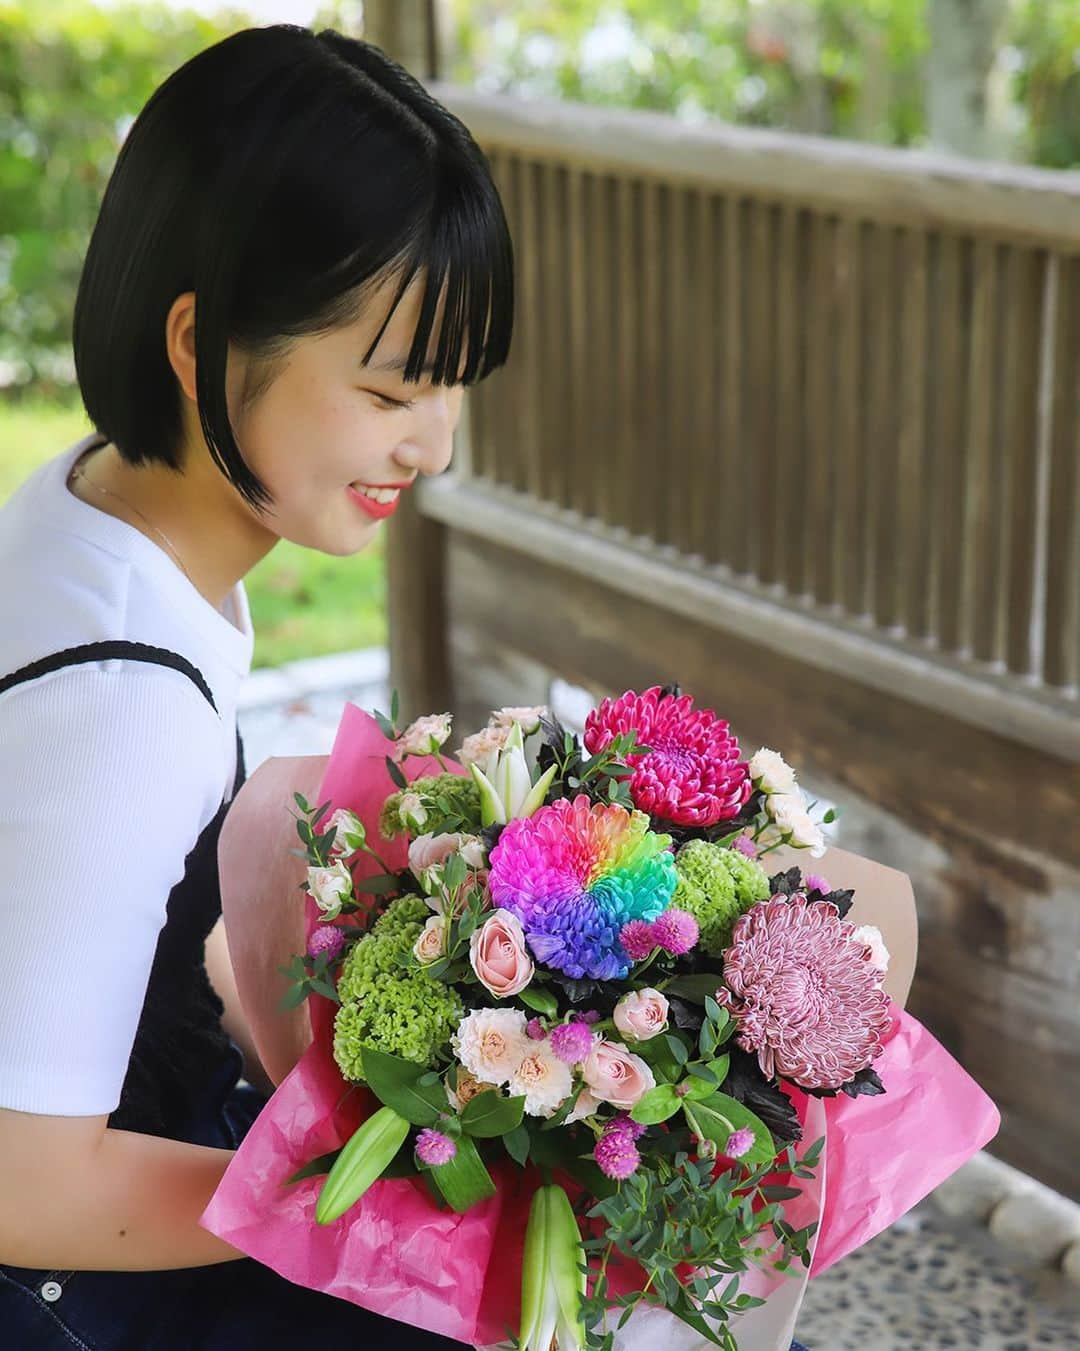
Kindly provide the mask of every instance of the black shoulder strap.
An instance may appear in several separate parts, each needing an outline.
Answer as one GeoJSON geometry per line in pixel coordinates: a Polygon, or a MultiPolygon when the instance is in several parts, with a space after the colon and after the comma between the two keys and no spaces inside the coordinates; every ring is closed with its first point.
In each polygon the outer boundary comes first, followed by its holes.
{"type": "Polygon", "coordinates": [[[127,640],[107,640],[74,646],[39,659],[8,675],[0,678],[0,695],[15,686],[66,666],[120,658],[170,666],[188,676],[217,712],[217,707],[210,688],[202,674],[189,660],[177,653],[151,645],[127,640]]]}

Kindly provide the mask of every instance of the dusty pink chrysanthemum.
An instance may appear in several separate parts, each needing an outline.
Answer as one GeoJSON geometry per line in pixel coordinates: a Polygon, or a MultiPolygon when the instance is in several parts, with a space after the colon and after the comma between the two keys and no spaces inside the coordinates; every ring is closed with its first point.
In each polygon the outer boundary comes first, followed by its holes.
{"type": "Polygon", "coordinates": [[[753,792],[747,763],[741,759],[738,740],[730,734],[728,721],[716,718],[712,710],[693,710],[693,696],[662,695],[660,686],[652,686],[642,694],[627,690],[618,700],[605,699],[588,715],[582,741],[592,755],[605,748],[616,735],[635,730],[637,742],[650,748],[646,754],[631,753],[625,761],[633,770],[628,789],[636,807],[660,819],[686,825],[706,826],[735,817],[753,792]]]}
{"type": "Polygon", "coordinates": [[[737,1159],[746,1154],[755,1142],[755,1136],[752,1129],[745,1127],[734,1131],[729,1137],[724,1152],[730,1158],[737,1159]]]}
{"type": "Polygon", "coordinates": [[[593,1034],[586,1022],[571,1022],[558,1025],[551,1030],[550,1037],[551,1048],[557,1058],[568,1064],[577,1064],[587,1058],[593,1046],[593,1034]]]}
{"type": "Polygon", "coordinates": [[[603,1173],[610,1178],[617,1180],[626,1178],[636,1171],[642,1159],[636,1145],[628,1132],[624,1130],[606,1130],[597,1141],[594,1148],[594,1158],[603,1173]]]}
{"type": "Polygon", "coordinates": [[[865,945],[853,939],[854,925],[840,919],[837,908],[828,902],[810,903],[798,893],[790,899],[778,895],[749,909],[735,924],[731,946],[724,956],[724,983],[716,998],[738,1021],[738,1044],[757,1055],[762,1072],[769,1078],[778,1075],[808,1089],[837,1089],[867,1067],[882,1050],[881,1037],[889,1023],[888,1001],[865,945]]]}
{"type": "Polygon", "coordinates": [[[427,1166],[439,1166],[448,1162],[456,1156],[456,1144],[449,1136],[435,1129],[425,1128],[418,1133],[415,1149],[417,1157],[427,1166]]]}
{"type": "Polygon", "coordinates": [[[331,960],[339,954],[345,942],[345,935],[340,926],[332,924],[322,924],[314,929],[308,941],[307,952],[309,956],[316,956],[325,952],[331,960]]]}
{"type": "Polygon", "coordinates": [[[632,961],[640,961],[648,957],[657,945],[651,923],[641,920],[631,920],[621,928],[619,935],[619,941],[632,961]]]}
{"type": "Polygon", "coordinates": [[[699,924],[691,913],[676,907],[670,907],[651,924],[654,942],[659,946],[672,955],[682,955],[689,951],[697,943],[699,936],[699,924]]]}

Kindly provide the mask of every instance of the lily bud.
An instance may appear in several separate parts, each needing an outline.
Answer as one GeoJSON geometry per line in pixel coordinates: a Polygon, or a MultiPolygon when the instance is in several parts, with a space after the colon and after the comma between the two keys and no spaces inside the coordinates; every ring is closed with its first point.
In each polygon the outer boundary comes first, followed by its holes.
{"type": "Polygon", "coordinates": [[[583,1351],[586,1339],[581,1305],[587,1289],[584,1252],[577,1220],[566,1192],[555,1183],[539,1187],[533,1198],[525,1236],[522,1287],[522,1309],[519,1339],[521,1351],[583,1351]]]}

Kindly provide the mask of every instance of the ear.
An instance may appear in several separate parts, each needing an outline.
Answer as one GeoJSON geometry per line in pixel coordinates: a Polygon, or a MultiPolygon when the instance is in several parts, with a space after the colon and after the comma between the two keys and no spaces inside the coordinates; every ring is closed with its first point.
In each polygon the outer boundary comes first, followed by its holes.
{"type": "Polygon", "coordinates": [[[185,395],[192,403],[196,403],[195,320],[195,292],[183,292],[175,298],[166,317],[165,336],[167,358],[185,395]]]}
{"type": "Polygon", "coordinates": [[[305,951],[305,896],[299,888],[306,876],[306,862],[287,851],[301,847],[295,824],[295,791],[314,803],[329,756],[273,757],[263,762],[245,782],[228,809],[219,840],[218,857],[224,925],[239,997],[260,1061],[275,1086],[283,1080],[312,1042],[308,1002],[283,1012],[278,1005],[290,982],[277,968],[288,965],[292,957],[305,951]]]}
{"type": "Polygon", "coordinates": [[[829,847],[821,859],[811,859],[807,850],[795,850],[786,846],[768,853],[760,862],[770,875],[797,865],[803,871],[821,874],[836,888],[852,888],[855,894],[847,919],[857,925],[875,925],[881,932],[891,957],[883,988],[899,1007],[905,1005],[912,983],[917,956],[917,913],[911,880],[906,874],[845,850],[829,847]]]}

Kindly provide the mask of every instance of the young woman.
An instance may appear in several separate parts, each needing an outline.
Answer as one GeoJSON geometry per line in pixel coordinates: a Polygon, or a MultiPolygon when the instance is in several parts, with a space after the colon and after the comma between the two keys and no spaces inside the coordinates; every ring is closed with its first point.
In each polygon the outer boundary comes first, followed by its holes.
{"type": "Polygon", "coordinates": [[[73,337],[79,388],[95,432],[46,463],[0,509],[0,936],[6,960],[0,998],[0,1326],[10,1347],[156,1350],[296,1346],[299,1334],[344,1334],[364,1350],[458,1345],[287,1282],[197,1225],[262,1097],[238,1084],[243,1057],[221,1025],[222,1003],[207,979],[203,946],[220,913],[217,834],[245,774],[234,709],[254,644],[242,578],[282,538],[340,557],[361,551],[416,478],[446,469],[465,388],[506,362],[513,320],[512,246],[485,157],[464,126],[377,48],[335,33],[285,25],[241,31],[189,60],[156,90],[126,137],[101,205],[78,290],[73,337]]]}

